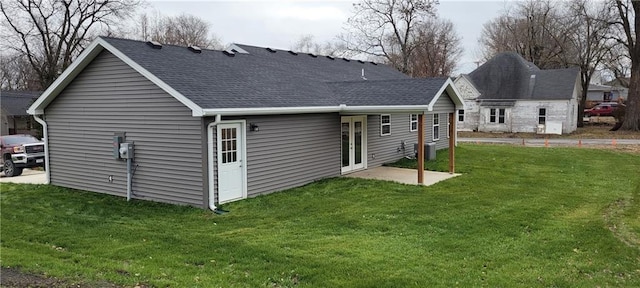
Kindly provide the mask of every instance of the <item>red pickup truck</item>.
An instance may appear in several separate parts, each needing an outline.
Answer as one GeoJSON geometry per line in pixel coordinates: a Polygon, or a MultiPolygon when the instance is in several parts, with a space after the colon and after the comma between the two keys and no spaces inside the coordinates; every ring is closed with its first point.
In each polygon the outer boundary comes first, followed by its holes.
{"type": "Polygon", "coordinates": [[[45,162],[44,147],[44,143],[38,139],[30,135],[5,135],[0,137],[0,145],[2,156],[0,170],[4,172],[5,176],[11,177],[21,175],[24,168],[43,167],[45,162]]]}
{"type": "Polygon", "coordinates": [[[584,112],[584,116],[586,117],[597,116],[613,116],[613,112],[617,109],[619,104],[615,102],[604,102],[606,103],[601,103],[589,109],[585,109],[584,112]]]}

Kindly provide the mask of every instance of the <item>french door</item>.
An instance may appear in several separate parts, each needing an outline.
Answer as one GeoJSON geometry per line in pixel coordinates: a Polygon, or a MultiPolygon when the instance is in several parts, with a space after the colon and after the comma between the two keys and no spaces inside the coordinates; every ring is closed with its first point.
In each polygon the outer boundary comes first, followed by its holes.
{"type": "Polygon", "coordinates": [[[342,116],[341,121],[341,172],[346,173],[355,170],[366,168],[366,116],[342,116]]]}

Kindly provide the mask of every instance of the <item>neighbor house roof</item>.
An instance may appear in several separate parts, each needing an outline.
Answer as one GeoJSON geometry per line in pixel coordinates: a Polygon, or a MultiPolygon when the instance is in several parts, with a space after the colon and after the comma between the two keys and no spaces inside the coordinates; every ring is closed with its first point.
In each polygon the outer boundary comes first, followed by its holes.
{"type": "Polygon", "coordinates": [[[32,103],[41,95],[42,91],[17,91],[13,90],[11,91],[0,91],[0,104],[3,110],[8,114],[12,116],[24,116],[28,115],[27,110],[32,103]]]}
{"type": "Polygon", "coordinates": [[[527,61],[518,54],[514,52],[504,52],[497,55],[473,71],[468,76],[481,94],[479,100],[499,100],[505,103],[520,100],[566,100],[571,99],[574,95],[574,91],[579,74],[579,68],[541,70],[530,62],[527,61]]]}
{"type": "MultiPolygon", "coordinates": [[[[30,109],[30,113],[40,113],[88,63],[102,51],[106,49],[190,108],[195,116],[211,115],[223,113],[227,115],[253,113],[320,112],[343,111],[346,105],[361,106],[391,105],[413,110],[432,109],[434,103],[430,103],[440,95],[427,95],[434,89],[426,89],[416,83],[429,83],[411,78],[388,66],[371,62],[329,57],[239,44],[234,44],[229,51],[222,51],[202,49],[196,53],[187,47],[171,45],[156,47],[147,42],[105,37],[99,37],[61,76],[30,109]],[[374,96],[356,97],[340,89],[352,85],[370,85],[388,92],[386,101],[374,96]],[[377,81],[396,81],[415,83],[403,88],[413,87],[413,94],[420,95],[422,102],[404,98],[393,99],[399,94],[389,90],[389,82],[378,85],[377,81]],[[338,82],[351,82],[341,86],[338,82]],[[409,107],[418,105],[422,107],[409,107]]],[[[451,82],[441,82],[441,85],[449,85],[450,93],[458,97],[451,82]]],[[[440,86],[434,93],[445,91],[440,86]]],[[[456,104],[462,106],[462,101],[455,100],[456,104]]]]}

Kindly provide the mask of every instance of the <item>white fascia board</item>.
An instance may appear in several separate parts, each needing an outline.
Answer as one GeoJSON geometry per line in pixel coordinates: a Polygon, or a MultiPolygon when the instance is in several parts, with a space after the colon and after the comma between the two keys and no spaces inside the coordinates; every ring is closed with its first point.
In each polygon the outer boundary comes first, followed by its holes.
{"type": "Polygon", "coordinates": [[[418,113],[426,111],[428,107],[427,105],[415,105],[393,106],[353,106],[341,105],[339,106],[328,106],[306,107],[282,107],[260,108],[233,108],[211,109],[203,109],[203,116],[213,116],[217,115],[230,116],[259,115],[294,114],[325,113],[382,113],[405,112],[414,112],[418,113]]]}
{"type": "Polygon", "coordinates": [[[423,113],[428,110],[428,105],[395,105],[393,106],[343,106],[344,108],[340,111],[343,113],[368,113],[372,114],[387,113],[400,113],[415,112],[412,114],[419,114],[423,113]]]}
{"type": "Polygon", "coordinates": [[[44,114],[44,108],[54,100],[58,95],[104,48],[117,57],[139,73],[192,110],[192,116],[197,117],[203,116],[202,108],[175,90],[131,59],[104,40],[98,37],[82,52],[79,56],[54,82],[29,108],[27,112],[32,115],[37,114],[44,114]]]}
{"type": "Polygon", "coordinates": [[[340,112],[340,106],[319,106],[317,107],[276,107],[254,108],[231,108],[209,109],[203,109],[203,116],[213,116],[219,114],[225,116],[261,115],[290,114],[322,113],[340,112]]]}
{"type": "Polygon", "coordinates": [[[439,98],[443,95],[444,91],[447,91],[450,98],[455,105],[455,110],[464,109],[464,99],[461,97],[459,92],[450,78],[448,78],[443,85],[436,94],[428,105],[428,111],[433,111],[433,107],[439,98]]]}

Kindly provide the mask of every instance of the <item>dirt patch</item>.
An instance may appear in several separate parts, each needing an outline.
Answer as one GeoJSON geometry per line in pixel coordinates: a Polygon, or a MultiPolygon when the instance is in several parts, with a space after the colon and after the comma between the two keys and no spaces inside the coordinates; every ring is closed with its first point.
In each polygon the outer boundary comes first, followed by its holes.
{"type": "Polygon", "coordinates": [[[459,131],[457,136],[464,138],[522,138],[526,139],[541,138],[545,138],[556,139],[560,138],[577,139],[640,139],[640,132],[622,131],[609,131],[613,127],[613,123],[608,123],[605,122],[601,123],[589,123],[582,127],[577,128],[577,131],[567,135],[546,135],[531,133],[503,133],[481,132],[469,132],[459,131]]]}
{"type": "Polygon", "coordinates": [[[108,282],[88,283],[74,283],[53,277],[49,277],[23,272],[18,269],[2,267],[0,271],[0,286],[7,288],[43,288],[47,287],[64,288],[110,288],[123,287],[108,282]]]}

